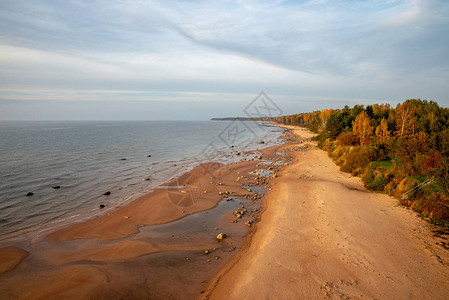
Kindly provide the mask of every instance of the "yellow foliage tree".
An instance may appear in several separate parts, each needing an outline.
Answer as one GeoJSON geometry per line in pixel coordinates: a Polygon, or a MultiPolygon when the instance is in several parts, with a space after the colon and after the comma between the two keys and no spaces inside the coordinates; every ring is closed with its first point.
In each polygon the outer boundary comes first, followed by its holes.
{"type": "Polygon", "coordinates": [[[359,114],[353,122],[352,124],[353,126],[353,130],[354,134],[358,137],[362,146],[365,144],[367,138],[371,136],[373,131],[373,128],[370,123],[370,118],[364,110],[363,112],[359,114]]]}
{"type": "Polygon", "coordinates": [[[397,129],[396,134],[400,136],[406,135],[409,134],[414,133],[415,123],[416,123],[415,118],[415,110],[411,103],[407,102],[398,105],[396,109],[396,119],[397,129]]]}
{"type": "Polygon", "coordinates": [[[380,125],[376,127],[375,133],[377,138],[380,143],[385,143],[388,138],[390,137],[390,133],[388,130],[388,128],[387,121],[383,118],[381,121],[380,125]]]}

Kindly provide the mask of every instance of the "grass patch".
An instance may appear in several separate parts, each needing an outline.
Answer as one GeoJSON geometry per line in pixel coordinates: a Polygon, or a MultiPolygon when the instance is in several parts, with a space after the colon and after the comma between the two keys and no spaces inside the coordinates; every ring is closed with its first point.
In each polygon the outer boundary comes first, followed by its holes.
{"type": "Polygon", "coordinates": [[[371,165],[376,167],[378,168],[382,168],[386,170],[387,170],[393,167],[393,164],[391,160],[387,160],[383,161],[373,161],[372,160],[371,165]]]}

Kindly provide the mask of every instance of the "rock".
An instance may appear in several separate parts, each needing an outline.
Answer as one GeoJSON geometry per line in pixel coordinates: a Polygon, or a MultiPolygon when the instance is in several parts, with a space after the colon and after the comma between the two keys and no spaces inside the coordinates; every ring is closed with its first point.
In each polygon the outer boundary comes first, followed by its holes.
{"type": "Polygon", "coordinates": [[[28,192],[26,195],[27,197],[32,196],[35,194],[31,192],[28,192]]]}
{"type": "Polygon", "coordinates": [[[56,186],[51,187],[54,189],[58,189],[62,188],[58,185],[56,186]]]}
{"type": "Polygon", "coordinates": [[[108,196],[112,194],[110,193],[112,192],[108,191],[103,194],[103,195],[108,196]]]}
{"type": "Polygon", "coordinates": [[[226,238],[228,236],[224,233],[221,233],[217,235],[217,240],[222,240],[226,238]]]}
{"type": "Polygon", "coordinates": [[[210,251],[206,250],[204,252],[206,255],[210,253],[208,252],[210,251]]]}
{"type": "Polygon", "coordinates": [[[101,209],[105,207],[105,205],[104,204],[100,204],[99,207],[101,209]]]}
{"type": "Polygon", "coordinates": [[[261,144],[262,144],[266,143],[263,141],[258,142],[261,144]]]}
{"type": "Polygon", "coordinates": [[[151,157],[151,155],[147,155],[147,157],[151,157]]]}
{"type": "Polygon", "coordinates": [[[150,178],[146,178],[145,181],[150,181],[152,179],[150,178]]]}
{"type": "Polygon", "coordinates": [[[123,159],[119,159],[122,161],[128,160],[125,158],[121,158],[123,159]]]}

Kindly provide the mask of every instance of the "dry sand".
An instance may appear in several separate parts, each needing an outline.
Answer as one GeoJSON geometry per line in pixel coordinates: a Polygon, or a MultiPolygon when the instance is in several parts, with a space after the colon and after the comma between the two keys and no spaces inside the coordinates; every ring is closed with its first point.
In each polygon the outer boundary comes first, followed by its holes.
{"type": "MultiPolygon", "coordinates": [[[[249,247],[222,270],[210,284],[208,291],[200,298],[223,299],[396,299],[449,299],[449,255],[444,246],[448,236],[422,220],[412,211],[397,205],[397,200],[386,195],[368,192],[363,186],[361,180],[341,172],[324,151],[316,149],[307,151],[290,151],[294,163],[284,170],[267,198],[267,206],[249,247]]],[[[294,133],[304,137],[311,136],[306,130],[298,129],[294,133]]]]}

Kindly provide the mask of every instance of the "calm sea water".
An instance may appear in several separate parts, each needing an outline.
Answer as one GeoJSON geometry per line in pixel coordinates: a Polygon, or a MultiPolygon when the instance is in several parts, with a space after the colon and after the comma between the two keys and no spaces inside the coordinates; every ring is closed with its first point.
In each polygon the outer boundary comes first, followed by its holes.
{"type": "Polygon", "coordinates": [[[100,212],[99,205],[105,203],[106,209],[125,201],[135,195],[149,190],[174,176],[178,176],[201,162],[218,160],[230,162],[239,158],[232,152],[244,150],[252,150],[262,146],[259,142],[264,141],[264,147],[276,144],[281,131],[275,127],[264,126],[260,123],[246,122],[188,121],[73,122],[0,122],[0,240],[49,226],[88,216],[100,212]],[[110,197],[102,195],[107,191],[111,191],[110,197]],[[24,196],[29,192],[35,193],[30,197],[24,196]],[[61,189],[52,189],[59,185],[61,189]]]}

